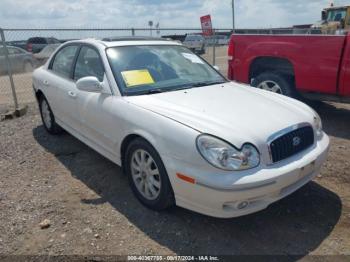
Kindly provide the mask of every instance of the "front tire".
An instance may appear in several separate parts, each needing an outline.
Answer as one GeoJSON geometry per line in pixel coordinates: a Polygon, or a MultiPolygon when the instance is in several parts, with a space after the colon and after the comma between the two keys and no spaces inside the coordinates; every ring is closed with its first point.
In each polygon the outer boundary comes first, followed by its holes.
{"type": "Polygon", "coordinates": [[[294,87],[293,82],[292,80],[285,77],[280,74],[273,72],[271,73],[263,73],[259,75],[253,80],[252,85],[253,86],[264,90],[269,91],[294,98],[297,97],[297,92],[294,87]]]}
{"type": "Polygon", "coordinates": [[[158,153],[148,142],[141,138],[138,138],[130,143],[126,151],[125,164],[125,170],[128,177],[129,183],[135,195],[140,202],[151,209],[160,211],[173,206],[175,203],[173,191],[164,165],[158,153]]]}
{"type": "Polygon", "coordinates": [[[39,99],[39,107],[40,113],[42,120],[43,124],[45,128],[50,134],[55,134],[53,135],[59,134],[63,132],[63,129],[56,123],[55,118],[47,100],[44,96],[41,96],[39,99]]]}

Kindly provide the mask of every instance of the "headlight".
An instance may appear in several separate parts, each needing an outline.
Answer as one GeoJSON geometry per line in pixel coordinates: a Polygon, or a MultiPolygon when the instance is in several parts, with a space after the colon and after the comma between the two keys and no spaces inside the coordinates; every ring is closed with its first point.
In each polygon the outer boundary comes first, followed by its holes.
{"type": "Polygon", "coordinates": [[[260,162],[260,158],[258,150],[254,146],[250,144],[244,144],[240,151],[228,143],[222,140],[209,135],[200,135],[197,139],[197,148],[202,157],[206,160],[212,165],[218,168],[225,170],[231,171],[244,170],[252,168],[258,166],[260,162]]]}
{"type": "Polygon", "coordinates": [[[317,112],[316,113],[313,109],[314,113],[314,124],[316,131],[316,133],[317,137],[321,137],[323,134],[322,122],[320,117],[317,112]]]}

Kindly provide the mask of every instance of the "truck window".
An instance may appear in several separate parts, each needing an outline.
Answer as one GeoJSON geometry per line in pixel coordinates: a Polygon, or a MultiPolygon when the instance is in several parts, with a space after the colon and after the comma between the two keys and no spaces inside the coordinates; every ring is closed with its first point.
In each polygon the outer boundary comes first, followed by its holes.
{"type": "Polygon", "coordinates": [[[346,15],[346,10],[344,9],[340,9],[342,10],[329,10],[328,12],[327,21],[330,22],[339,22],[343,19],[345,19],[346,15]]]}

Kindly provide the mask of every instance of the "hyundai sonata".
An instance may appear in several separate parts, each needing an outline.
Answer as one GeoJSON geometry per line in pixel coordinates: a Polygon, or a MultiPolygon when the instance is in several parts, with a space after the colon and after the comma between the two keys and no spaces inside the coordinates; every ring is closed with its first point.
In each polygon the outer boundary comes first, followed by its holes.
{"type": "Polygon", "coordinates": [[[128,177],[132,190],[141,203],[152,209],[161,210],[176,205],[212,216],[229,218],[249,214],[265,208],[270,204],[292,193],[312,179],[320,170],[328,152],[329,138],[322,130],[321,120],[317,113],[306,105],[293,99],[228,81],[214,68],[201,58],[179,43],[160,39],[121,38],[108,41],[91,39],[68,42],[59,47],[45,65],[33,73],[33,84],[44,126],[49,133],[58,134],[64,129],[118,165],[122,166],[128,177]]]}

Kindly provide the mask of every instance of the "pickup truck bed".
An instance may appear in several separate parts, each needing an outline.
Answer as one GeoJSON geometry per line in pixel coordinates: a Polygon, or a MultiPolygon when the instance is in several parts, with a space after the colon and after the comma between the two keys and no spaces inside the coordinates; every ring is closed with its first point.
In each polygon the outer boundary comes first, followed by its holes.
{"type": "Polygon", "coordinates": [[[282,95],[294,96],[298,93],[303,93],[308,96],[317,95],[317,97],[331,97],[346,100],[350,97],[350,35],[241,35],[233,34],[230,39],[229,50],[228,75],[229,79],[250,84],[261,88],[269,86],[263,84],[268,83],[272,89],[268,81],[279,84],[282,95]]]}

